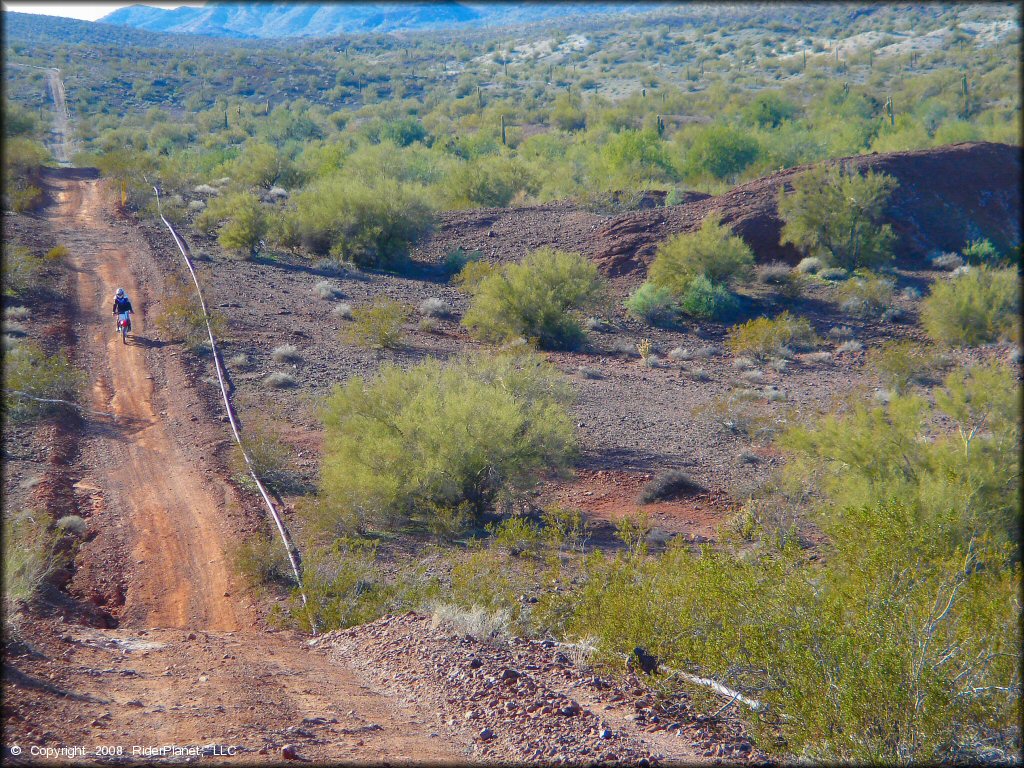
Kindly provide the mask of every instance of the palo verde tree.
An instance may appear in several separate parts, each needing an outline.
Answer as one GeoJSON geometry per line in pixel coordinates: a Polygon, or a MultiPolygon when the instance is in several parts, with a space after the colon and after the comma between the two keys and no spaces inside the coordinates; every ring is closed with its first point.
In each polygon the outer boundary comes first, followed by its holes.
{"type": "Polygon", "coordinates": [[[897,181],[890,176],[871,171],[863,175],[840,164],[815,166],[793,181],[793,193],[779,192],[778,211],[784,222],[780,244],[792,244],[807,255],[820,257],[830,265],[850,269],[875,266],[891,259],[895,235],[890,225],[882,223],[884,210],[897,181]]]}

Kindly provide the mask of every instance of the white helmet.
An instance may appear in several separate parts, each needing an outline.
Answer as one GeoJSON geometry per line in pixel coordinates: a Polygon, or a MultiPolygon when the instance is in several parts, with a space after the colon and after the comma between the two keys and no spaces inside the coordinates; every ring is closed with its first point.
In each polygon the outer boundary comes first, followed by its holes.
{"type": "Polygon", "coordinates": [[[125,292],[123,288],[118,288],[116,292],[116,297],[120,298],[125,296],[125,292]]]}

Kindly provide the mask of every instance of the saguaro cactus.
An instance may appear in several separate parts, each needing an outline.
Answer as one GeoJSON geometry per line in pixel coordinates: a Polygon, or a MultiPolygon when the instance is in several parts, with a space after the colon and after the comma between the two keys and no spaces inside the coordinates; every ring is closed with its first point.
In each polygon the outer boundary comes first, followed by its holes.
{"type": "Polygon", "coordinates": [[[503,145],[506,145],[506,130],[504,114],[500,116],[501,139],[503,145]]]}
{"type": "Polygon", "coordinates": [[[895,116],[893,102],[890,95],[885,102],[885,111],[888,116],[890,120],[890,124],[894,127],[895,123],[895,116]]]}

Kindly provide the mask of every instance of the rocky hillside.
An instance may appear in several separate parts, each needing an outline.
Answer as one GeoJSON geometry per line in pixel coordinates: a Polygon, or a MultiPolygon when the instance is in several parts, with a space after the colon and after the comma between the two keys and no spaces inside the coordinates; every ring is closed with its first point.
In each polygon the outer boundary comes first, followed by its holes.
{"type": "Polygon", "coordinates": [[[638,4],[528,3],[465,3],[446,0],[442,2],[316,3],[211,3],[201,7],[183,7],[168,9],[137,5],[114,11],[101,19],[102,23],[122,25],[152,31],[241,38],[319,37],[346,34],[436,29],[472,23],[476,26],[497,26],[529,23],[582,14],[629,12],[652,9],[650,5],[638,4]]]}
{"type": "MultiPolygon", "coordinates": [[[[1021,153],[1018,147],[984,142],[958,144],[927,150],[857,156],[836,161],[864,171],[870,170],[895,176],[899,184],[890,201],[888,217],[899,236],[897,255],[903,258],[921,257],[935,251],[957,251],[969,240],[986,236],[1004,251],[1021,245],[1021,153]]],[[[659,242],[668,236],[697,229],[707,213],[715,209],[749,243],[759,261],[783,260],[794,263],[801,255],[790,246],[779,246],[782,223],[777,214],[777,200],[780,188],[791,189],[791,182],[808,167],[801,166],[764,177],[719,195],[675,206],[632,212],[605,223],[595,232],[591,255],[607,274],[625,274],[649,263],[659,242]]]]}
{"type": "MultiPolygon", "coordinates": [[[[653,258],[657,245],[669,235],[696,230],[709,212],[715,209],[748,242],[760,262],[779,260],[795,263],[801,256],[793,247],[779,245],[782,223],[777,214],[777,198],[780,187],[791,188],[791,182],[808,167],[802,166],[769,175],[716,196],[691,194],[682,205],[648,207],[613,217],[586,211],[567,201],[518,208],[461,210],[442,213],[439,231],[416,250],[416,258],[427,261],[441,261],[454,242],[466,250],[479,250],[494,261],[520,257],[541,245],[579,252],[596,261],[605,273],[614,276],[641,272],[653,258]]],[[[900,181],[888,208],[888,217],[898,235],[897,256],[906,259],[922,258],[936,251],[956,251],[970,240],[986,236],[1003,251],[1019,247],[1022,241],[1020,210],[1021,153],[1018,147],[984,142],[958,144],[927,150],[858,156],[839,160],[857,168],[890,174],[900,181]]]]}

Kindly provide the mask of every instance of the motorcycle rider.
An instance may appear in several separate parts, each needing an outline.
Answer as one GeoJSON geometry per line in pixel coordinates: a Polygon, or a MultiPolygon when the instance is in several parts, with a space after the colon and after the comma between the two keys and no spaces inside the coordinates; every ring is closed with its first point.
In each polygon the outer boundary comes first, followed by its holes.
{"type": "MultiPolygon", "coordinates": [[[[134,314],[131,302],[123,288],[118,288],[114,297],[113,310],[115,317],[115,329],[119,330],[116,323],[120,314],[134,314]]],[[[129,320],[129,330],[130,328],[130,317],[129,320]]]]}

